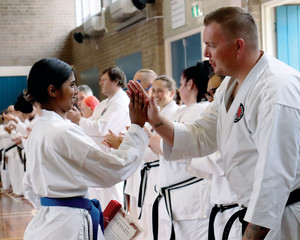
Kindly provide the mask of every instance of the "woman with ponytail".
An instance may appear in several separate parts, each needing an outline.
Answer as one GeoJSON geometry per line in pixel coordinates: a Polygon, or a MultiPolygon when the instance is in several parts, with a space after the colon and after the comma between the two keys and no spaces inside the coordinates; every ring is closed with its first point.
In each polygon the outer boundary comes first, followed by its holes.
{"type": "Polygon", "coordinates": [[[24,238],[26,240],[56,240],[63,239],[74,240],[103,239],[103,221],[100,204],[95,200],[85,199],[88,187],[110,187],[117,183],[126,179],[136,170],[139,165],[145,149],[148,144],[147,136],[142,128],[146,118],[146,113],[143,120],[136,121],[136,109],[142,109],[144,113],[147,106],[137,102],[130,106],[131,125],[119,149],[114,151],[110,154],[103,152],[83,131],[79,126],[65,119],[65,113],[71,109],[75,104],[78,91],[74,72],[70,66],[63,61],[53,58],[48,58],[39,61],[33,65],[28,78],[28,90],[25,98],[31,102],[36,101],[41,105],[42,114],[32,130],[26,142],[27,170],[24,179],[25,194],[33,204],[38,211],[36,215],[27,227],[24,238]]]}

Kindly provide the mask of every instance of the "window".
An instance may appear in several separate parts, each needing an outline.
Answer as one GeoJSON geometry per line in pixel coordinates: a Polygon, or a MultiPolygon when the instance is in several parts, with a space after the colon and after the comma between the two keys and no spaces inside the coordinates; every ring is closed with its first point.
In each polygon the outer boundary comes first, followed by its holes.
{"type": "Polygon", "coordinates": [[[100,12],[102,7],[101,0],[76,0],[76,21],[78,27],[80,25],[92,16],[100,12]]]}

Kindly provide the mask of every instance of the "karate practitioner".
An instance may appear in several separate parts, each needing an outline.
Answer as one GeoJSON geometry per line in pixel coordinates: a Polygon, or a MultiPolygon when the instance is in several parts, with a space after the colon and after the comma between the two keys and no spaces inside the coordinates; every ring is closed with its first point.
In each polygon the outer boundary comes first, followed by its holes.
{"type": "Polygon", "coordinates": [[[3,118],[4,119],[0,129],[0,134],[1,144],[0,146],[2,151],[1,152],[1,177],[2,189],[6,192],[10,191],[10,186],[11,186],[9,173],[8,166],[8,160],[5,153],[5,150],[10,147],[14,145],[13,141],[11,140],[10,135],[11,129],[9,129],[7,125],[8,121],[7,119],[3,118]]]}
{"type": "MultiPolygon", "coordinates": [[[[237,202],[243,208],[240,217],[246,221],[243,239],[288,239],[295,240],[300,239],[300,225],[299,221],[300,211],[299,195],[300,181],[300,139],[300,76],[299,72],[258,49],[257,27],[251,14],[237,7],[228,7],[218,9],[208,14],[204,20],[205,27],[203,39],[206,45],[205,52],[216,74],[228,76],[216,92],[214,100],[202,114],[195,124],[185,125],[171,122],[160,116],[152,99],[148,111],[149,122],[170,146],[164,145],[164,151],[166,159],[173,160],[183,157],[201,157],[209,154],[219,149],[224,166],[226,176],[232,189],[238,195],[237,202]]],[[[142,92],[142,88],[130,81],[131,91],[137,88],[142,92]]]]}
{"type": "MultiPolygon", "coordinates": [[[[126,83],[126,77],[124,73],[120,68],[115,66],[116,67],[109,67],[103,71],[99,83],[102,93],[108,97],[104,100],[94,109],[92,117],[88,118],[81,117],[81,113],[74,108],[66,114],[68,119],[82,127],[85,133],[95,141],[102,150],[109,152],[110,150],[108,147],[102,144],[105,136],[109,133],[109,128],[113,133],[126,132],[126,127],[130,125],[129,110],[128,111],[129,99],[123,89],[126,83]]],[[[123,182],[121,182],[109,188],[90,188],[87,195],[91,198],[95,198],[99,199],[104,209],[111,200],[116,200],[121,203],[123,203],[123,182]]]]}
{"type": "Polygon", "coordinates": [[[87,118],[91,117],[95,109],[99,104],[100,103],[98,99],[94,96],[90,96],[86,98],[85,98],[81,104],[81,111],[82,117],[87,118]]]}
{"type": "Polygon", "coordinates": [[[28,161],[26,174],[24,180],[25,190],[38,211],[36,215],[27,227],[24,238],[26,240],[42,240],[75,239],[87,240],[104,239],[99,223],[101,219],[99,215],[98,202],[85,199],[88,187],[109,187],[129,177],[136,170],[139,165],[148,142],[147,136],[142,128],[146,118],[146,111],[140,111],[140,108],[145,109],[148,105],[143,105],[142,101],[130,105],[130,115],[132,123],[119,149],[110,153],[103,152],[83,131],[79,126],[65,119],[65,113],[71,109],[76,101],[76,96],[78,92],[73,71],[69,65],[57,59],[49,58],[36,62],[29,73],[28,82],[28,92],[26,99],[39,102],[42,108],[42,115],[32,130],[26,142],[28,161]],[[144,116],[144,121],[141,117],[141,112],[144,116]]]}
{"type": "MultiPolygon", "coordinates": [[[[241,209],[236,202],[237,200],[237,195],[233,192],[225,175],[223,163],[219,151],[203,158],[199,158],[193,159],[187,164],[186,169],[191,175],[209,180],[211,188],[210,197],[210,201],[214,206],[210,214],[209,220],[208,237],[209,240],[222,239],[224,231],[224,228],[229,219],[233,214],[241,209]]],[[[209,80],[207,86],[207,92],[205,96],[210,103],[214,100],[214,95],[217,89],[221,84],[224,77],[214,74],[209,80]]],[[[238,218],[232,225],[228,238],[230,240],[242,239],[242,225],[238,218]]]]}
{"type": "Polygon", "coordinates": [[[83,100],[90,96],[94,96],[93,95],[92,89],[87,85],[83,84],[78,86],[78,94],[76,104],[80,111],[82,111],[82,104],[83,100]]]}
{"type": "MultiPolygon", "coordinates": [[[[138,219],[139,216],[138,199],[139,188],[141,176],[141,165],[134,174],[126,180],[126,183],[124,189],[124,197],[125,201],[128,205],[126,209],[130,211],[130,216],[136,221],[140,222],[138,219]]],[[[135,74],[133,78],[133,81],[138,81],[146,92],[147,92],[147,94],[151,95],[153,82],[157,77],[157,75],[153,70],[149,69],[139,69],[135,74]]],[[[148,229],[144,229],[143,225],[142,227],[144,230],[140,236],[138,238],[143,239],[145,235],[144,234],[148,232],[148,229]]],[[[145,154],[146,156],[149,150],[147,147],[145,154]]],[[[143,160],[142,165],[144,162],[143,160]]]]}
{"type": "MultiPolygon", "coordinates": [[[[207,236],[208,216],[211,208],[209,201],[210,189],[208,181],[194,177],[185,170],[186,166],[190,160],[183,158],[177,161],[167,161],[161,154],[159,160],[160,165],[159,170],[159,180],[156,189],[161,193],[153,207],[153,222],[157,221],[154,214],[158,213],[159,222],[153,225],[154,229],[158,227],[158,236],[153,239],[174,239],[207,240],[207,236]]],[[[181,77],[179,90],[182,100],[185,105],[181,106],[176,113],[175,121],[182,123],[192,123],[199,118],[200,114],[209,104],[205,98],[206,89],[208,81],[210,67],[208,62],[199,62],[198,66],[193,66],[184,70],[181,77]]]]}

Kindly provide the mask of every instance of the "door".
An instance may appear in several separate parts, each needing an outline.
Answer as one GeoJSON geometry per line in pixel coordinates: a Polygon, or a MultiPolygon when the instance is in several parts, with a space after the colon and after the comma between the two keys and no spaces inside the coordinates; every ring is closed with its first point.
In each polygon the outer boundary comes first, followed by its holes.
{"type": "Polygon", "coordinates": [[[277,55],[278,59],[282,61],[296,69],[300,72],[300,5],[287,5],[283,6],[276,7],[276,25],[277,47],[277,55]]]}

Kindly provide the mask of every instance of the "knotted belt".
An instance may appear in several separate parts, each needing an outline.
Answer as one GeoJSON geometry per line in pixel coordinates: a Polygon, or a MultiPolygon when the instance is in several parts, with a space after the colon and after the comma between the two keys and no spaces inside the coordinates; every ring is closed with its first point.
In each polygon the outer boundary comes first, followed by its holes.
{"type": "Polygon", "coordinates": [[[24,148],[17,146],[18,153],[20,160],[24,167],[24,172],[26,172],[26,155],[25,152],[23,156],[22,151],[24,148]]]}
{"type": "MultiPolygon", "coordinates": [[[[247,208],[244,208],[239,211],[233,214],[228,221],[225,226],[223,234],[222,240],[228,240],[228,237],[232,226],[234,221],[238,218],[242,224],[242,235],[243,235],[248,224],[249,223],[243,220],[247,210],[247,208]]],[[[300,189],[296,189],[290,193],[286,206],[288,206],[300,201],[300,189]]]]}
{"type": "Polygon", "coordinates": [[[220,211],[221,213],[229,209],[231,209],[239,206],[237,205],[239,204],[224,205],[220,204],[222,205],[215,205],[212,209],[209,220],[208,236],[208,240],[215,240],[214,229],[214,223],[216,216],[220,211]]]}
{"type": "Polygon", "coordinates": [[[162,187],[160,190],[160,193],[154,202],[152,212],[153,233],[153,236],[154,240],[158,240],[158,225],[159,219],[158,212],[159,200],[163,197],[164,197],[166,209],[169,216],[170,217],[172,226],[171,227],[171,235],[170,240],[175,240],[175,232],[173,222],[172,206],[171,201],[170,191],[176,189],[182,188],[193,184],[199,182],[203,180],[203,178],[200,179],[195,177],[186,180],[166,187],[162,187]]]}
{"type": "Polygon", "coordinates": [[[4,149],[3,147],[0,151],[0,164],[2,160],[2,153],[4,149]]]}
{"type": "Polygon", "coordinates": [[[100,224],[102,232],[104,232],[103,216],[101,208],[101,206],[98,200],[96,199],[91,200],[86,198],[81,197],[61,198],[54,198],[42,197],[41,200],[41,205],[44,206],[61,206],[66,207],[79,208],[88,210],[92,220],[93,230],[93,240],[97,240],[98,236],[98,225],[100,224]]]}
{"type": "Polygon", "coordinates": [[[138,201],[138,207],[140,207],[141,208],[140,213],[138,219],[140,219],[141,218],[143,205],[146,192],[148,175],[149,174],[149,170],[154,167],[159,167],[159,160],[154,160],[156,161],[148,162],[144,163],[143,167],[141,171],[141,179],[139,188],[138,201]]]}
{"type": "Polygon", "coordinates": [[[7,169],[6,168],[6,161],[5,163],[6,154],[8,151],[18,146],[16,145],[12,145],[12,146],[4,150],[3,165],[3,170],[7,169]]]}

